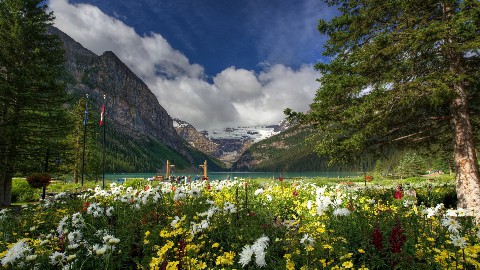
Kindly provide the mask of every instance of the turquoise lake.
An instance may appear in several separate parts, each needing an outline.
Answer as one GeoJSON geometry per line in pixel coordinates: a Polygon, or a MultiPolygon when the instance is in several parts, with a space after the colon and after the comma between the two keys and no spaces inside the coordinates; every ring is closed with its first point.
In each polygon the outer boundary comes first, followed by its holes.
{"type": "MultiPolygon", "coordinates": [[[[272,178],[277,179],[281,174],[284,179],[293,178],[306,178],[323,177],[334,178],[353,177],[361,175],[363,173],[355,172],[282,172],[215,172],[209,172],[208,176],[210,180],[223,180],[228,178],[233,179],[234,177],[247,179],[264,178],[272,178]]],[[[142,178],[147,179],[152,177],[156,175],[164,175],[164,173],[117,173],[115,174],[105,174],[105,179],[114,180],[122,178],[142,178]]],[[[197,175],[203,176],[198,172],[194,172],[190,173],[184,172],[176,174],[174,171],[173,176],[187,176],[191,175],[192,179],[197,175]]]]}

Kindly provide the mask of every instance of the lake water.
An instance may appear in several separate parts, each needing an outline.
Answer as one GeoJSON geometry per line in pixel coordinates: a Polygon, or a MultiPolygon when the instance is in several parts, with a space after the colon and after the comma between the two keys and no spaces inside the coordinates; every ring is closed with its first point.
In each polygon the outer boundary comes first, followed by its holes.
{"type": "MultiPolygon", "coordinates": [[[[363,173],[353,172],[282,172],[215,172],[209,172],[208,176],[210,180],[220,180],[227,179],[229,176],[231,180],[235,177],[240,178],[250,179],[259,178],[272,178],[277,179],[281,174],[283,178],[310,178],[321,177],[336,178],[353,177],[361,175],[363,173]]],[[[122,178],[141,178],[148,179],[158,174],[154,173],[117,173],[115,174],[105,174],[105,179],[114,180],[122,178]]],[[[197,175],[203,176],[197,172],[189,173],[185,173],[183,172],[178,174],[173,174],[176,176],[186,176],[190,175],[193,179],[197,175]]],[[[157,175],[165,175],[161,173],[157,175]]]]}

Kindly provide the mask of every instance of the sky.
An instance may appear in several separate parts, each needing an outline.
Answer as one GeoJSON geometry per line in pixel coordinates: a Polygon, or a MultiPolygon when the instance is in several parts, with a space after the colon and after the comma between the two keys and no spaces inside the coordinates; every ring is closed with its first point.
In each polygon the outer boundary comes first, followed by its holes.
{"type": "Polygon", "coordinates": [[[307,111],[320,85],[316,80],[322,75],[312,67],[315,63],[329,61],[322,54],[325,38],[317,30],[318,19],[331,19],[336,12],[319,0],[135,0],[49,0],[48,4],[55,16],[55,26],[99,56],[106,51],[113,51],[138,77],[142,79],[171,116],[188,122],[199,130],[232,127],[276,124],[285,118],[283,111],[287,107],[297,111],[307,111]]]}

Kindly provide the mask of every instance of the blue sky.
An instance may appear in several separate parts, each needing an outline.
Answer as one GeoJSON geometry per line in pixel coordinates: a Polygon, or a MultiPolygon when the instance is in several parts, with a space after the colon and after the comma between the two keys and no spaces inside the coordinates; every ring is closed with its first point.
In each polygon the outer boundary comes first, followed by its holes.
{"type": "Polygon", "coordinates": [[[283,109],[288,107],[301,111],[307,110],[319,85],[315,80],[321,75],[312,68],[316,62],[326,61],[321,55],[324,39],[316,29],[318,18],[330,19],[335,12],[319,0],[173,0],[50,0],[49,5],[57,17],[55,25],[87,48],[98,54],[110,50],[117,54],[148,86],[171,115],[191,123],[199,129],[210,129],[223,127],[274,124],[283,119],[283,109]],[[185,109],[178,112],[179,106],[185,109]],[[170,102],[165,102],[167,96],[170,102]]]}

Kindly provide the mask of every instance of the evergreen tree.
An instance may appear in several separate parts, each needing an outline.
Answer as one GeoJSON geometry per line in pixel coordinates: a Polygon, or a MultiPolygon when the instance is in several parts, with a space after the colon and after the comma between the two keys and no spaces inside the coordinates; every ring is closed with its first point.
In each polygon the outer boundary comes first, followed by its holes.
{"type": "Polygon", "coordinates": [[[47,33],[47,29],[51,26],[54,18],[53,14],[46,12],[47,7],[42,0],[0,0],[0,205],[9,205],[11,201],[11,194],[12,178],[16,172],[27,173],[37,171],[48,170],[50,162],[55,159],[49,157],[50,153],[60,153],[65,145],[65,136],[68,131],[68,121],[66,117],[66,111],[63,105],[68,100],[63,85],[59,83],[59,79],[62,75],[64,58],[61,42],[58,37],[47,33]]]}
{"type": "MultiPolygon", "coordinates": [[[[473,124],[478,123],[480,64],[479,58],[480,40],[480,2],[476,0],[423,0],[332,0],[325,2],[338,7],[340,14],[328,22],[319,20],[319,31],[329,37],[324,55],[334,58],[328,63],[319,63],[315,67],[322,72],[321,85],[311,106],[311,112],[302,119],[314,122],[320,128],[322,136],[316,148],[318,153],[329,156],[335,161],[353,158],[364,151],[377,152],[389,144],[398,147],[413,147],[434,143],[441,145],[453,142],[458,200],[458,207],[467,208],[475,212],[480,221],[480,183],[473,124]]],[[[293,117],[298,115],[287,108],[286,113],[293,117]]]]}

